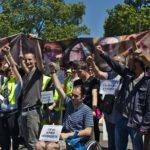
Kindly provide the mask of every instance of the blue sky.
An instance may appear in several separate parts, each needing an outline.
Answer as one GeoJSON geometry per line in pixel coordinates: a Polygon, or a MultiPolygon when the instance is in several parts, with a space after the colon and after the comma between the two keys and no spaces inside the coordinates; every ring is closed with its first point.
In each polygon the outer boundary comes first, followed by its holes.
{"type": "MultiPolygon", "coordinates": [[[[103,27],[103,26],[105,19],[107,16],[106,10],[112,8],[117,4],[120,4],[124,2],[124,0],[65,0],[66,2],[71,3],[83,2],[86,7],[85,14],[83,17],[83,24],[85,24],[90,30],[90,35],[88,35],[90,37],[103,37],[104,32],[103,27]]],[[[83,37],[86,35],[81,35],[81,37],[83,37]]],[[[87,34],[86,36],[87,38],[87,34]]]]}

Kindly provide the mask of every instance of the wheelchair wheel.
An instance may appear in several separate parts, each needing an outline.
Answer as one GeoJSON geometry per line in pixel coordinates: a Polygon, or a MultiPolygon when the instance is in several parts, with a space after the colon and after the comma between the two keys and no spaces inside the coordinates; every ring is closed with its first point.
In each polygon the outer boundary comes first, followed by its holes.
{"type": "Polygon", "coordinates": [[[87,150],[102,150],[102,149],[99,143],[95,141],[90,141],[87,146],[87,150]]]}

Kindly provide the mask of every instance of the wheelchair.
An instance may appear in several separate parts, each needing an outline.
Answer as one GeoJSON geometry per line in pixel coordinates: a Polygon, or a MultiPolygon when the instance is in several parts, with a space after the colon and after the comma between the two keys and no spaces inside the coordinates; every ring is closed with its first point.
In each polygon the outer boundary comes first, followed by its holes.
{"type": "Polygon", "coordinates": [[[86,145],[86,150],[102,150],[102,148],[100,144],[94,140],[89,141],[86,145]]]}
{"type": "Polygon", "coordinates": [[[77,139],[72,139],[68,142],[67,143],[67,150],[102,150],[102,149],[99,143],[94,140],[90,140],[85,144],[82,143],[81,145],[81,138],[75,138],[77,139]]]}

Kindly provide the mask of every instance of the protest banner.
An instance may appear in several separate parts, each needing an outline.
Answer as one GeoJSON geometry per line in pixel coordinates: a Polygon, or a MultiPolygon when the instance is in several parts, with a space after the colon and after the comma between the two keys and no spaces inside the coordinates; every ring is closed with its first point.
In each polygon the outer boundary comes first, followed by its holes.
{"type": "MultiPolygon", "coordinates": [[[[107,67],[107,64],[99,56],[95,46],[99,44],[101,44],[104,50],[105,51],[112,57],[119,55],[125,56],[125,52],[132,49],[134,46],[133,41],[129,40],[133,37],[135,38],[135,42],[137,46],[150,62],[150,41],[150,31],[144,31],[146,32],[134,33],[136,34],[118,36],[114,37],[92,38],[80,38],[70,39],[62,41],[45,41],[41,39],[33,38],[28,35],[20,34],[15,35],[8,37],[7,37],[0,39],[0,47],[5,46],[3,45],[8,44],[11,48],[11,52],[13,57],[18,65],[19,66],[20,66],[19,59],[20,55],[22,55],[27,52],[34,52],[37,58],[41,57],[46,67],[46,72],[49,68],[48,67],[49,62],[53,61],[60,65],[61,68],[65,68],[69,67],[69,62],[74,61],[85,61],[87,53],[87,51],[85,51],[85,48],[88,49],[88,54],[94,54],[94,58],[97,65],[105,71],[107,67]],[[40,50],[38,48],[37,40],[39,42],[40,46],[40,50]],[[37,56],[38,55],[42,54],[42,56],[37,56]],[[36,51],[41,51],[38,53],[36,51]]],[[[3,57],[0,52],[0,65],[3,60],[1,57],[3,57]]],[[[49,70],[47,73],[49,74],[49,70]]]]}

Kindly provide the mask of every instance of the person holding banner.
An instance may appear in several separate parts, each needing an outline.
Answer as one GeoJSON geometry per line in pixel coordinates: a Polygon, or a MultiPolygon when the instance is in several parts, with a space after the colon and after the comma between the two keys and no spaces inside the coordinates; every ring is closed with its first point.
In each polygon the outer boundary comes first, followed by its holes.
{"type": "Polygon", "coordinates": [[[80,79],[83,83],[83,87],[85,88],[85,96],[83,102],[93,110],[94,124],[94,129],[95,139],[98,143],[99,141],[99,137],[100,133],[99,128],[99,123],[98,123],[101,116],[102,115],[97,115],[98,109],[98,103],[99,103],[98,99],[99,83],[99,79],[98,81],[96,77],[90,75],[89,72],[89,67],[86,62],[79,62],[77,70],[78,74],[78,75],[80,79]]]}
{"type": "Polygon", "coordinates": [[[36,146],[36,150],[41,150],[48,149],[46,150],[59,149],[66,149],[66,142],[64,141],[70,137],[80,137],[84,139],[84,142],[87,142],[90,138],[92,134],[93,122],[93,118],[92,111],[89,107],[84,104],[83,105],[84,93],[84,89],[81,82],[78,81],[80,80],[75,81],[72,93],[72,97],[71,98],[67,97],[58,78],[56,74],[55,67],[55,66],[52,62],[50,65],[50,68],[53,80],[57,89],[60,93],[64,103],[65,107],[65,112],[63,120],[63,127],[61,135],[61,139],[60,141],[56,143],[52,142],[47,142],[41,141],[37,142],[36,146]]]}
{"type": "Polygon", "coordinates": [[[146,66],[142,58],[134,52],[131,56],[128,61],[128,68],[120,65],[115,61],[108,56],[103,50],[102,46],[100,44],[96,47],[101,57],[108,63],[111,68],[123,78],[122,85],[117,97],[117,105],[116,107],[117,111],[121,114],[116,123],[116,146],[117,150],[126,150],[128,141],[128,135],[130,135],[132,140],[133,148],[135,150],[142,150],[143,148],[143,144],[142,135],[145,134],[149,134],[150,132],[150,100],[149,102],[150,96],[150,76],[146,75],[145,68],[146,66]]]}
{"type": "MultiPolygon", "coordinates": [[[[94,72],[97,78],[101,79],[100,82],[100,89],[99,93],[102,95],[100,104],[99,104],[100,109],[103,111],[104,115],[105,123],[106,123],[106,127],[108,135],[108,150],[115,150],[115,118],[116,116],[114,115],[117,115],[114,107],[114,99],[116,92],[117,91],[120,84],[120,76],[112,70],[108,71],[109,72],[104,72],[100,70],[96,64],[95,65],[94,59],[92,56],[88,56],[86,60],[88,64],[90,64],[93,69],[94,72]],[[107,103],[103,102],[106,101],[107,101],[107,103]]],[[[116,60],[121,64],[125,64],[125,61],[123,61],[123,57],[121,60],[121,56],[116,56],[115,59],[116,60]]]]}
{"type": "Polygon", "coordinates": [[[23,137],[25,141],[24,145],[30,150],[36,149],[35,148],[35,144],[38,139],[40,129],[40,125],[41,117],[40,119],[41,114],[40,109],[42,103],[41,102],[41,93],[44,88],[43,85],[44,82],[45,86],[47,85],[49,80],[51,80],[47,76],[44,80],[43,69],[44,71],[41,55],[37,53],[40,53],[40,46],[38,41],[36,41],[37,43],[37,49],[35,49],[35,53],[29,52],[31,51],[27,51],[23,54],[24,66],[25,69],[26,67],[25,74],[23,77],[23,91],[21,97],[21,114],[19,118],[20,128],[20,132],[23,137]],[[38,62],[37,60],[38,57],[38,62]]]}
{"type": "Polygon", "coordinates": [[[40,128],[40,114],[39,110],[41,103],[40,101],[41,97],[42,83],[41,85],[42,73],[36,66],[36,61],[35,54],[28,52],[29,53],[25,53],[24,56],[25,63],[29,71],[29,73],[26,73],[23,77],[23,93],[21,97],[21,104],[22,112],[19,118],[20,128],[21,135],[22,135],[25,141],[25,146],[30,150],[34,149],[35,142],[37,141],[38,135],[40,128]]]}
{"type": "Polygon", "coordinates": [[[10,65],[10,67],[8,64],[7,73],[7,79],[5,80],[4,81],[1,88],[1,98],[3,95],[3,98],[0,105],[0,142],[1,148],[5,150],[9,150],[11,147],[11,138],[13,145],[12,143],[13,150],[17,150],[19,146],[19,137],[18,139],[19,134],[18,117],[18,110],[19,108],[18,103],[18,99],[21,93],[22,87],[22,79],[20,75],[16,66],[16,64],[10,52],[10,47],[7,45],[5,45],[1,50],[2,53],[7,60],[10,65]]]}
{"type": "MultiPolygon", "coordinates": [[[[46,73],[50,74],[48,73],[50,72],[49,67],[49,63],[52,62],[56,63],[58,65],[56,65],[57,67],[56,68],[58,77],[61,82],[62,86],[64,84],[65,74],[64,69],[62,67],[63,51],[63,47],[62,43],[58,42],[47,42],[48,43],[45,43],[43,51],[42,49],[43,54],[43,58],[45,63],[45,69],[46,73]]],[[[64,109],[62,104],[61,103],[59,94],[55,88],[54,86],[54,91],[53,95],[55,103],[56,104],[54,108],[51,112],[51,118],[52,122],[54,122],[56,124],[60,124],[62,119],[62,112],[64,109]]]]}

